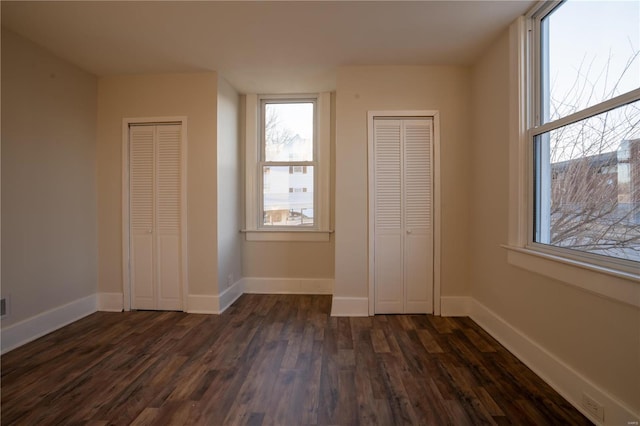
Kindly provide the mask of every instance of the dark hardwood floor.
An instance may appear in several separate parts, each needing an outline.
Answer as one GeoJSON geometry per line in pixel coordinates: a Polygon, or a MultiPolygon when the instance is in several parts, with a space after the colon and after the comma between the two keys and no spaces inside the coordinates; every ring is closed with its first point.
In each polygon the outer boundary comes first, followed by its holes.
{"type": "Polygon", "coordinates": [[[203,424],[349,425],[440,424],[458,425],[499,424],[535,425],[590,424],[580,413],[468,318],[446,318],[423,315],[396,315],[361,318],[330,318],[331,296],[244,295],[221,316],[163,312],[96,313],[2,356],[1,365],[1,424],[6,425],[203,424]]]}

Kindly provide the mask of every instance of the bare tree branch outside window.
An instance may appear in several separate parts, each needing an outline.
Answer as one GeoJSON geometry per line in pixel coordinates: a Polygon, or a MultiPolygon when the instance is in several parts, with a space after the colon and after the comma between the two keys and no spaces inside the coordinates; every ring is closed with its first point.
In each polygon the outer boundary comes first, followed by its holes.
{"type": "MultiPolygon", "coordinates": [[[[585,251],[633,260],[640,260],[640,100],[549,132],[551,181],[550,244],[585,251]]],[[[613,80],[608,66],[596,73],[591,65],[584,60],[577,72],[575,84],[558,99],[550,98],[551,120],[568,115],[592,103],[592,98],[607,99],[616,96],[618,84],[634,63],[640,60],[640,52],[635,51],[630,57],[620,76],[613,80]],[[597,93],[597,87],[606,87],[607,93],[597,93]]]]}

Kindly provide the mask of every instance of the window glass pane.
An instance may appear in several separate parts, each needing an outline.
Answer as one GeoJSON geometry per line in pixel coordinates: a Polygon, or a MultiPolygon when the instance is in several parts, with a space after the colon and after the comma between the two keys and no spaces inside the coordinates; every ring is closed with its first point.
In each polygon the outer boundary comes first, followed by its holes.
{"type": "Polygon", "coordinates": [[[535,228],[534,241],[542,243],[640,262],[640,100],[607,112],[540,135],[535,138],[535,228]]]}
{"type": "Polygon", "coordinates": [[[314,104],[309,102],[301,103],[266,103],[264,112],[265,128],[265,161],[313,161],[314,104]]]}
{"type": "Polygon", "coordinates": [[[263,166],[263,225],[268,226],[314,226],[314,166],[295,165],[293,166],[263,166]]]}
{"type": "Polygon", "coordinates": [[[584,1],[568,0],[558,7],[543,20],[541,31],[541,68],[542,86],[541,119],[542,123],[549,122],[640,87],[640,5],[639,1],[584,1]]]}

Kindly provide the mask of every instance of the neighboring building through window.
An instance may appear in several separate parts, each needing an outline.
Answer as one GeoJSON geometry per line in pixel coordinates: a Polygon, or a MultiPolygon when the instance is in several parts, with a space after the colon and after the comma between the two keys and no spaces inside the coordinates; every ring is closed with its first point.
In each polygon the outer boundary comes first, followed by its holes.
{"type": "Polygon", "coordinates": [[[569,0],[558,4],[545,5],[533,15],[533,25],[532,96],[529,133],[533,154],[533,179],[532,246],[584,254],[595,261],[633,265],[640,260],[640,22],[640,7],[637,2],[585,2],[569,0]],[[633,19],[616,19],[625,15],[633,19]]]}

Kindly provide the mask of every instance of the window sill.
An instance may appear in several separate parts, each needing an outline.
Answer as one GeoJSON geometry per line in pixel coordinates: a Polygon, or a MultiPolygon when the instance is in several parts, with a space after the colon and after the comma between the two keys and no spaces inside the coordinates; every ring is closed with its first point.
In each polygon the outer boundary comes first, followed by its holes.
{"type": "Polygon", "coordinates": [[[332,231],[302,230],[241,230],[245,235],[246,241],[270,241],[293,242],[326,242],[330,240],[330,235],[334,232],[332,231]]]}
{"type": "Polygon", "coordinates": [[[540,274],[604,297],[636,307],[640,307],[640,274],[635,274],[619,271],[542,252],[528,248],[502,245],[508,252],[507,260],[509,264],[533,272],[540,274]]]}

